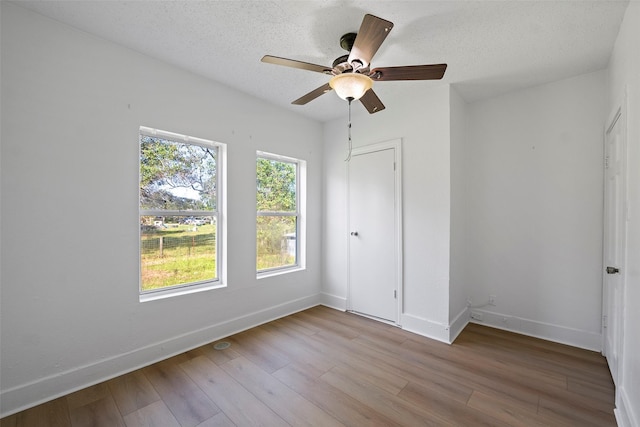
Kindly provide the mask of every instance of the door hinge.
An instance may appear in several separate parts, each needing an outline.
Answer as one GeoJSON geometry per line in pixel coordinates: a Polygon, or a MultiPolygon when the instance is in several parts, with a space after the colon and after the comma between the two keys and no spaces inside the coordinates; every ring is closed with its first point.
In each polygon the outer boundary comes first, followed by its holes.
{"type": "Polygon", "coordinates": [[[609,169],[609,156],[605,156],[604,161],[604,165],[605,169],[609,169]]]}
{"type": "Polygon", "coordinates": [[[396,162],[393,162],[393,169],[395,172],[396,168],[396,162]]]}
{"type": "Polygon", "coordinates": [[[602,324],[604,329],[606,329],[608,325],[607,324],[607,316],[605,315],[603,315],[602,320],[602,324]]]}
{"type": "Polygon", "coordinates": [[[394,290],[394,299],[397,299],[397,290],[394,290]]]}

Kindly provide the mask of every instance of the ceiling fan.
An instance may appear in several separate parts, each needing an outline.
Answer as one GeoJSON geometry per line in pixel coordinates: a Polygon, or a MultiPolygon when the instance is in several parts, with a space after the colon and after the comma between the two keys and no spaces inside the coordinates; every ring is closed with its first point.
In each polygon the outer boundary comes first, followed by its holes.
{"type": "Polygon", "coordinates": [[[350,53],[337,58],[330,67],[289,59],[267,55],[262,58],[262,62],[322,73],[332,76],[329,82],[295,100],[291,104],[304,105],[329,91],[334,90],[343,99],[350,101],[359,99],[371,115],[386,108],[371,87],[374,81],[427,80],[437,80],[443,78],[448,64],[441,64],[406,66],[370,68],[371,60],[393,27],[393,23],[367,13],[364,17],[358,33],[347,33],[340,38],[340,46],[350,53]]]}

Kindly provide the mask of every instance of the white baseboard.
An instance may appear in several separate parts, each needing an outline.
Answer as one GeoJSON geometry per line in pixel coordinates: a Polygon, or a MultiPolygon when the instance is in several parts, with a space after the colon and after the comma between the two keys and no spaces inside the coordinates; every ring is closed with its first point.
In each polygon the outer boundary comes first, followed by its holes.
{"type": "Polygon", "coordinates": [[[469,309],[469,317],[472,312],[479,312],[482,316],[481,320],[471,318],[471,322],[530,336],[589,350],[601,352],[602,348],[602,335],[598,333],[561,326],[494,312],[483,309],[469,309]]]}
{"type": "Polygon", "coordinates": [[[449,343],[453,343],[457,337],[463,330],[469,322],[470,318],[470,313],[467,308],[463,308],[451,323],[449,328],[449,343]]]}
{"type": "Polygon", "coordinates": [[[320,293],[320,302],[322,305],[342,311],[346,311],[347,307],[347,302],[345,297],[341,297],[334,295],[326,293],[320,293]]]}
{"type": "MultiPolygon", "coordinates": [[[[619,427],[640,427],[640,418],[638,418],[638,414],[635,414],[633,406],[624,386],[622,387],[617,387],[616,392],[616,407],[614,410],[616,421],[619,427]]],[[[639,407],[634,409],[640,409],[639,407]]]]}
{"type": "Polygon", "coordinates": [[[405,313],[401,315],[401,323],[402,329],[433,339],[450,344],[450,329],[449,325],[439,323],[405,313]]]}
{"type": "Polygon", "coordinates": [[[408,331],[449,344],[453,343],[458,336],[469,322],[469,314],[466,308],[459,313],[450,325],[446,325],[408,314],[401,315],[402,328],[408,331]]]}
{"type": "MultiPolygon", "coordinates": [[[[453,340],[451,336],[451,331],[449,326],[408,314],[401,314],[400,319],[400,327],[410,332],[446,343],[451,343],[453,340]]],[[[336,296],[331,294],[321,293],[321,304],[330,308],[345,312],[347,309],[347,303],[346,298],[336,296]]],[[[454,338],[462,331],[468,322],[468,314],[464,311],[459,314],[454,324],[455,335],[454,338]]],[[[358,313],[357,314],[367,317],[366,314],[358,313]]],[[[374,317],[370,317],[376,320],[381,320],[374,317]]]]}
{"type": "Polygon", "coordinates": [[[321,296],[318,294],[274,306],[187,333],[128,352],[107,358],[29,383],[20,385],[0,392],[0,417],[4,417],[98,383],[108,380],[192,349],[262,324],[317,305],[321,302],[321,296]]]}

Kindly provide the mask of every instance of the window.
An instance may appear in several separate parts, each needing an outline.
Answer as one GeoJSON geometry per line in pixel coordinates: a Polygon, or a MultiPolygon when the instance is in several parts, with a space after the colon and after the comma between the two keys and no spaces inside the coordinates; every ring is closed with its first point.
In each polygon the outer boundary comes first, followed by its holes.
{"type": "Polygon", "coordinates": [[[257,213],[256,239],[257,247],[257,270],[259,274],[276,272],[288,269],[304,267],[304,206],[304,195],[305,165],[304,161],[262,152],[257,152],[257,158],[256,177],[257,187],[256,195],[257,213]]]}
{"type": "Polygon", "coordinates": [[[224,145],[207,140],[141,127],[139,139],[140,146],[139,157],[140,184],[139,203],[140,233],[140,288],[141,300],[172,295],[188,290],[205,289],[221,285],[222,259],[222,244],[221,209],[223,202],[221,188],[221,166],[225,150],[224,145]]]}

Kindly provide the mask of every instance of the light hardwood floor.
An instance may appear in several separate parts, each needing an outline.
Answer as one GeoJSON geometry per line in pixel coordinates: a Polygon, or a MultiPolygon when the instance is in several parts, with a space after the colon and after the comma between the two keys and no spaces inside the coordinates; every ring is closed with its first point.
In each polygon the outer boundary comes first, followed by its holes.
{"type": "Polygon", "coordinates": [[[211,344],[8,417],[1,421],[1,427],[28,426],[167,426],[341,426],[448,426],[615,426],[613,384],[604,359],[600,354],[469,323],[453,345],[447,345],[362,317],[319,306],[229,337],[231,348],[216,351],[211,344]]]}

